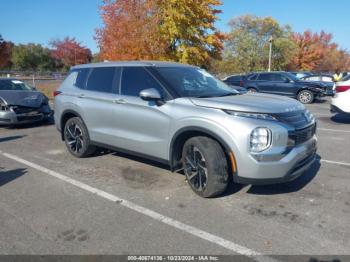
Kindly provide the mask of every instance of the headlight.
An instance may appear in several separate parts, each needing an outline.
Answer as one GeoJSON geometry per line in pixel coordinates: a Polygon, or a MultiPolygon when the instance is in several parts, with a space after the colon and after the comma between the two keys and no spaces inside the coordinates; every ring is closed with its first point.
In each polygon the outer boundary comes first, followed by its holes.
{"type": "Polygon", "coordinates": [[[10,111],[10,109],[3,99],[1,97],[0,99],[0,111],[10,111]]]}
{"type": "Polygon", "coordinates": [[[273,121],[277,121],[277,119],[273,116],[268,114],[260,113],[255,113],[243,112],[227,110],[224,110],[224,112],[226,112],[228,114],[239,117],[244,117],[256,119],[267,120],[273,121]]]}
{"type": "Polygon", "coordinates": [[[272,133],[270,129],[263,127],[257,127],[251,132],[250,137],[250,151],[255,153],[264,151],[270,147],[272,139],[272,133]]]}

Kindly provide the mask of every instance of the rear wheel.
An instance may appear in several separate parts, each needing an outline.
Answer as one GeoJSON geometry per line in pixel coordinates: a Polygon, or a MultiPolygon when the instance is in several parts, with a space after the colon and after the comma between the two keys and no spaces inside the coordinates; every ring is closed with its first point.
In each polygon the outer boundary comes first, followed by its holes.
{"type": "Polygon", "coordinates": [[[86,127],[82,120],[78,117],[74,117],[69,119],[66,123],[64,127],[64,137],[66,146],[69,152],[76,157],[80,158],[87,157],[91,155],[95,152],[96,148],[95,146],[91,145],[89,135],[86,127]]]}
{"type": "Polygon", "coordinates": [[[250,93],[255,93],[258,91],[254,88],[247,88],[247,92],[250,93]]]}
{"type": "Polygon", "coordinates": [[[226,157],[220,144],[216,141],[207,137],[197,136],[199,137],[192,137],[185,142],[182,153],[182,161],[186,178],[190,186],[195,193],[203,197],[212,197],[221,194],[226,189],[228,182],[228,169],[226,157]]]}
{"type": "Polygon", "coordinates": [[[299,101],[304,104],[309,104],[313,102],[314,100],[314,96],[313,92],[312,92],[309,90],[303,90],[299,92],[297,97],[298,101],[299,101]]]}

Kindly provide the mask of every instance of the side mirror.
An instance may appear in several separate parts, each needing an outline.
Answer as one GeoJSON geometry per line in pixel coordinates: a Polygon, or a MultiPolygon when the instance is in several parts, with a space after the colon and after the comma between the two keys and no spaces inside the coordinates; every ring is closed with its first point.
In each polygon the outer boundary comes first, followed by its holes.
{"type": "Polygon", "coordinates": [[[148,88],[150,89],[145,89],[140,92],[139,95],[143,100],[148,101],[157,101],[162,99],[160,94],[158,90],[154,88],[148,88]]]}
{"type": "Polygon", "coordinates": [[[34,86],[31,86],[31,88],[34,92],[35,91],[38,89],[34,86]]]}
{"type": "Polygon", "coordinates": [[[288,78],[286,78],[284,82],[287,83],[293,82],[288,78]]]}

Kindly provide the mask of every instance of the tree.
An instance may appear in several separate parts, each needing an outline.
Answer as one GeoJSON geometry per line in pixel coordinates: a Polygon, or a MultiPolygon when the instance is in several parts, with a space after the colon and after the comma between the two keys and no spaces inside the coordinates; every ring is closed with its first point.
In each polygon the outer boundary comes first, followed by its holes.
{"type": "Polygon", "coordinates": [[[0,69],[8,68],[11,67],[11,58],[12,50],[13,46],[14,46],[12,42],[8,42],[3,39],[1,35],[0,36],[0,69]]]}
{"type": "Polygon", "coordinates": [[[215,29],[214,24],[217,18],[216,15],[219,11],[213,7],[222,4],[217,0],[132,0],[128,1],[118,0],[104,0],[101,10],[101,14],[104,24],[103,28],[97,29],[96,36],[100,49],[101,59],[116,60],[140,60],[142,59],[171,60],[199,65],[207,65],[212,57],[219,57],[222,46],[223,35],[215,29]]]}
{"type": "Polygon", "coordinates": [[[131,0],[127,1],[119,0],[104,0],[103,4],[100,8],[101,12],[101,16],[104,23],[104,27],[96,30],[96,39],[100,48],[100,58],[108,60],[129,60],[152,59],[156,59],[160,56],[158,53],[158,45],[155,44],[155,37],[157,29],[157,18],[155,14],[155,2],[151,0],[131,0]]]}
{"type": "Polygon", "coordinates": [[[332,34],[327,33],[323,31],[319,33],[314,33],[309,30],[302,33],[295,33],[293,37],[296,44],[296,51],[294,56],[291,61],[290,67],[299,70],[303,70],[321,72],[330,72],[338,70],[341,71],[345,71],[349,69],[349,54],[345,50],[339,49],[338,45],[332,41],[332,34]]]}
{"type": "Polygon", "coordinates": [[[30,43],[26,45],[22,44],[14,46],[12,53],[12,57],[11,60],[15,69],[26,70],[42,71],[47,70],[52,70],[54,67],[54,61],[51,56],[49,48],[45,48],[39,44],[30,43]]]}
{"type": "Polygon", "coordinates": [[[62,66],[64,70],[68,70],[72,66],[78,64],[82,64],[91,62],[92,57],[91,50],[83,46],[74,38],[65,37],[62,41],[58,39],[54,40],[50,43],[53,48],[51,52],[53,58],[56,59],[56,63],[58,63],[58,66],[62,66]]]}
{"type": "Polygon", "coordinates": [[[270,17],[260,17],[249,15],[234,18],[229,22],[230,32],[228,33],[223,54],[224,64],[231,64],[230,68],[235,68],[235,72],[248,72],[253,71],[266,70],[268,66],[269,48],[269,40],[271,36],[273,38],[272,69],[277,70],[285,69],[289,63],[294,51],[294,43],[292,37],[292,29],[288,26],[280,26],[277,21],[270,17]]]}
{"type": "Polygon", "coordinates": [[[160,18],[160,23],[159,30],[162,41],[165,45],[166,58],[180,62],[204,66],[208,66],[212,58],[220,58],[223,45],[224,35],[215,28],[214,24],[217,19],[217,16],[221,11],[215,8],[221,5],[221,2],[217,0],[157,0],[160,18]]]}

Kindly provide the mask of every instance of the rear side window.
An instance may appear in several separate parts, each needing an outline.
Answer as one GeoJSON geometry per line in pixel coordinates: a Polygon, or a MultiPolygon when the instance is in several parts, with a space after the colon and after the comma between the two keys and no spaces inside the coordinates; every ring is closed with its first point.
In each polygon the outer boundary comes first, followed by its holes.
{"type": "Polygon", "coordinates": [[[258,80],[263,81],[272,81],[272,79],[273,79],[271,74],[267,74],[263,73],[259,75],[258,80]]]}
{"type": "Polygon", "coordinates": [[[242,76],[232,76],[227,79],[229,81],[240,81],[242,78],[242,76]]]}
{"type": "Polygon", "coordinates": [[[89,76],[86,87],[86,90],[101,92],[110,93],[117,93],[117,85],[116,85],[114,80],[117,69],[116,67],[96,67],[98,68],[93,68],[89,76]]]}
{"type": "Polygon", "coordinates": [[[75,83],[74,85],[79,88],[84,89],[85,87],[86,79],[90,69],[84,68],[86,69],[77,69],[77,74],[76,78],[75,83]]]}
{"type": "Polygon", "coordinates": [[[258,75],[256,74],[251,74],[245,77],[247,78],[247,79],[251,81],[252,81],[256,80],[258,75]]]}
{"type": "Polygon", "coordinates": [[[158,90],[162,97],[163,95],[164,97],[164,92],[161,86],[160,85],[146,69],[142,67],[124,67],[123,70],[121,86],[121,95],[131,96],[135,96],[138,97],[140,92],[145,89],[154,88],[158,90]]]}

